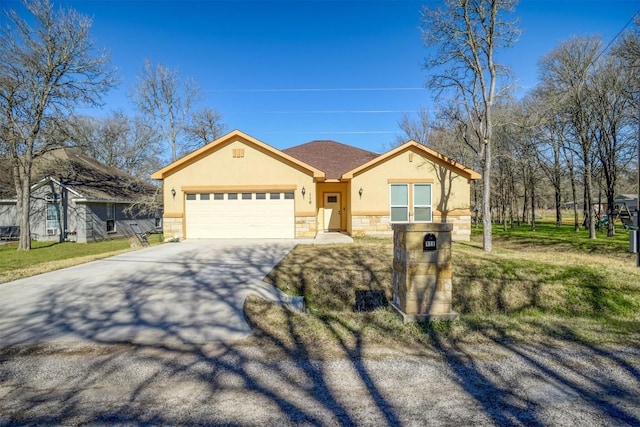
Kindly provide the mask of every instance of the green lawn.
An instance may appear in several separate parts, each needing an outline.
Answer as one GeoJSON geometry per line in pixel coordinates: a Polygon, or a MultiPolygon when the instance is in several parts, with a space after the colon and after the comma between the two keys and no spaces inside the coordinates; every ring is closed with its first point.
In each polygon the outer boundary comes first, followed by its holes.
{"type": "Polygon", "coordinates": [[[131,250],[129,239],[116,239],[84,244],[69,242],[57,243],[32,241],[32,249],[28,251],[17,251],[17,242],[0,245],[0,283],[50,271],[93,260],[126,251],[131,250]]]}
{"type": "MultiPolygon", "coordinates": [[[[537,222],[535,231],[531,232],[531,224],[521,224],[505,231],[501,225],[494,225],[493,230],[493,237],[504,245],[508,245],[511,242],[520,246],[532,245],[541,248],[552,247],[554,251],[569,250],[603,253],[609,252],[627,254],[629,247],[629,231],[620,226],[616,226],[616,233],[614,237],[610,238],[606,236],[606,230],[597,230],[597,239],[589,239],[589,231],[583,228],[576,232],[573,225],[565,225],[558,227],[548,222],[537,222]]],[[[471,233],[475,236],[481,236],[482,228],[473,228],[471,233]]]]}
{"type": "Polygon", "coordinates": [[[309,310],[308,315],[297,315],[257,299],[250,299],[245,308],[262,345],[277,342],[281,347],[303,341],[311,347],[328,348],[336,344],[408,349],[416,350],[433,344],[434,340],[456,343],[515,340],[523,342],[569,340],[573,342],[614,345],[638,342],[640,338],[640,268],[636,268],[636,255],[628,253],[628,232],[621,229],[613,239],[599,232],[597,240],[589,240],[586,231],[575,232],[571,226],[558,228],[549,224],[538,224],[535,233],[527,225],[506,231],[496,226],[494,237],[494,251],[488,255],[481,248],[481,231],[474,230],[471,242],[453,244],[454,282],[454,310],[460,313],[460,320],[453,324],[432,323],[403,325],[391,309],[385,307],[369,312],[355,311],[355,291],[362,289],[379,290],[392,297],[392,239],[358,239],[354,245],[297,246],[265,279],[289,294],[305,296],[309,310]]]}

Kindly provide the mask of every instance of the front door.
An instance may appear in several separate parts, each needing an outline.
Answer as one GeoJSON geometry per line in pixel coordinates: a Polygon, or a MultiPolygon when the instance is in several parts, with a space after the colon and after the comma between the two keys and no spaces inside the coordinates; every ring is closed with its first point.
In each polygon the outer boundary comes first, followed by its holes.
{"type": "Polygon", "coordinates": [[[330,230],[341,230],[341,210],[342,210],[340,198],[340,193],[325,193],[324,208],[324,223],[325,231],[330,230]]]}

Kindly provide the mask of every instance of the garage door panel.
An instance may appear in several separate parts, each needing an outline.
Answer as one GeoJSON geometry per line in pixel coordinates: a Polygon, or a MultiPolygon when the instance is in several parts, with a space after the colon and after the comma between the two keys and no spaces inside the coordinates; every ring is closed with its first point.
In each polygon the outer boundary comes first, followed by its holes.
{"type": "Polygon", "coordinates": [[[194,200],[186,200],[186,220],[187,238],[293,238],[295,234],[294,199],[285,199],[284,194],[280,194],[280,199],[271,199],[268,194],[266,199],[257,199],[254,193],[251,199],[243,199],[239,196],[238,200],[229,200],[226,193],[223,200],[202,200],[198,197],[194,200]]]}

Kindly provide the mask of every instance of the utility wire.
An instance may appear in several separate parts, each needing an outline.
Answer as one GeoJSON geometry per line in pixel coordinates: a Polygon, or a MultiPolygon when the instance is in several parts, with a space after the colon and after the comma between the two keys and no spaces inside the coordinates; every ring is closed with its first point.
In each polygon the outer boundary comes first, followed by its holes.
{"type": "Polygon", "coordinates": [[[214,93],[237,92],[235,93],[250,92],[256,93],[265,92],[358,92],[373,91],[371,92],[380,91],[411,91],[424,90],[424,87],[381,87],[375,88],[372,88],[268,88],[258,89],[260,88],[252,89],[211,89],[205,90],[205,92],[214,93]]]}

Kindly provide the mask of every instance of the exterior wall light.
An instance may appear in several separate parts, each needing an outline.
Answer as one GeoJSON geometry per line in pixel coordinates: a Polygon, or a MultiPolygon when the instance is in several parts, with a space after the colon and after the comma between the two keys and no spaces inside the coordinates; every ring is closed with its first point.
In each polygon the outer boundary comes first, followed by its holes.
{"type": "Polygon", "coordinates": [[[304,186],[303,186],[301,190],[301,192],[304,199],[305,193],[306,195],[306,190],[304,186]]]}
{"type": "Polygon", "coordinates": [[[363,193],[363,189],[361,186],[358,192],[358,193],[361,199],[363,193]]]}
{"type": "Polygon", "coordinates": [[[172,197],[175,199],[176,193],[176,191],[173,187],[171,190],[172,197]]]}

